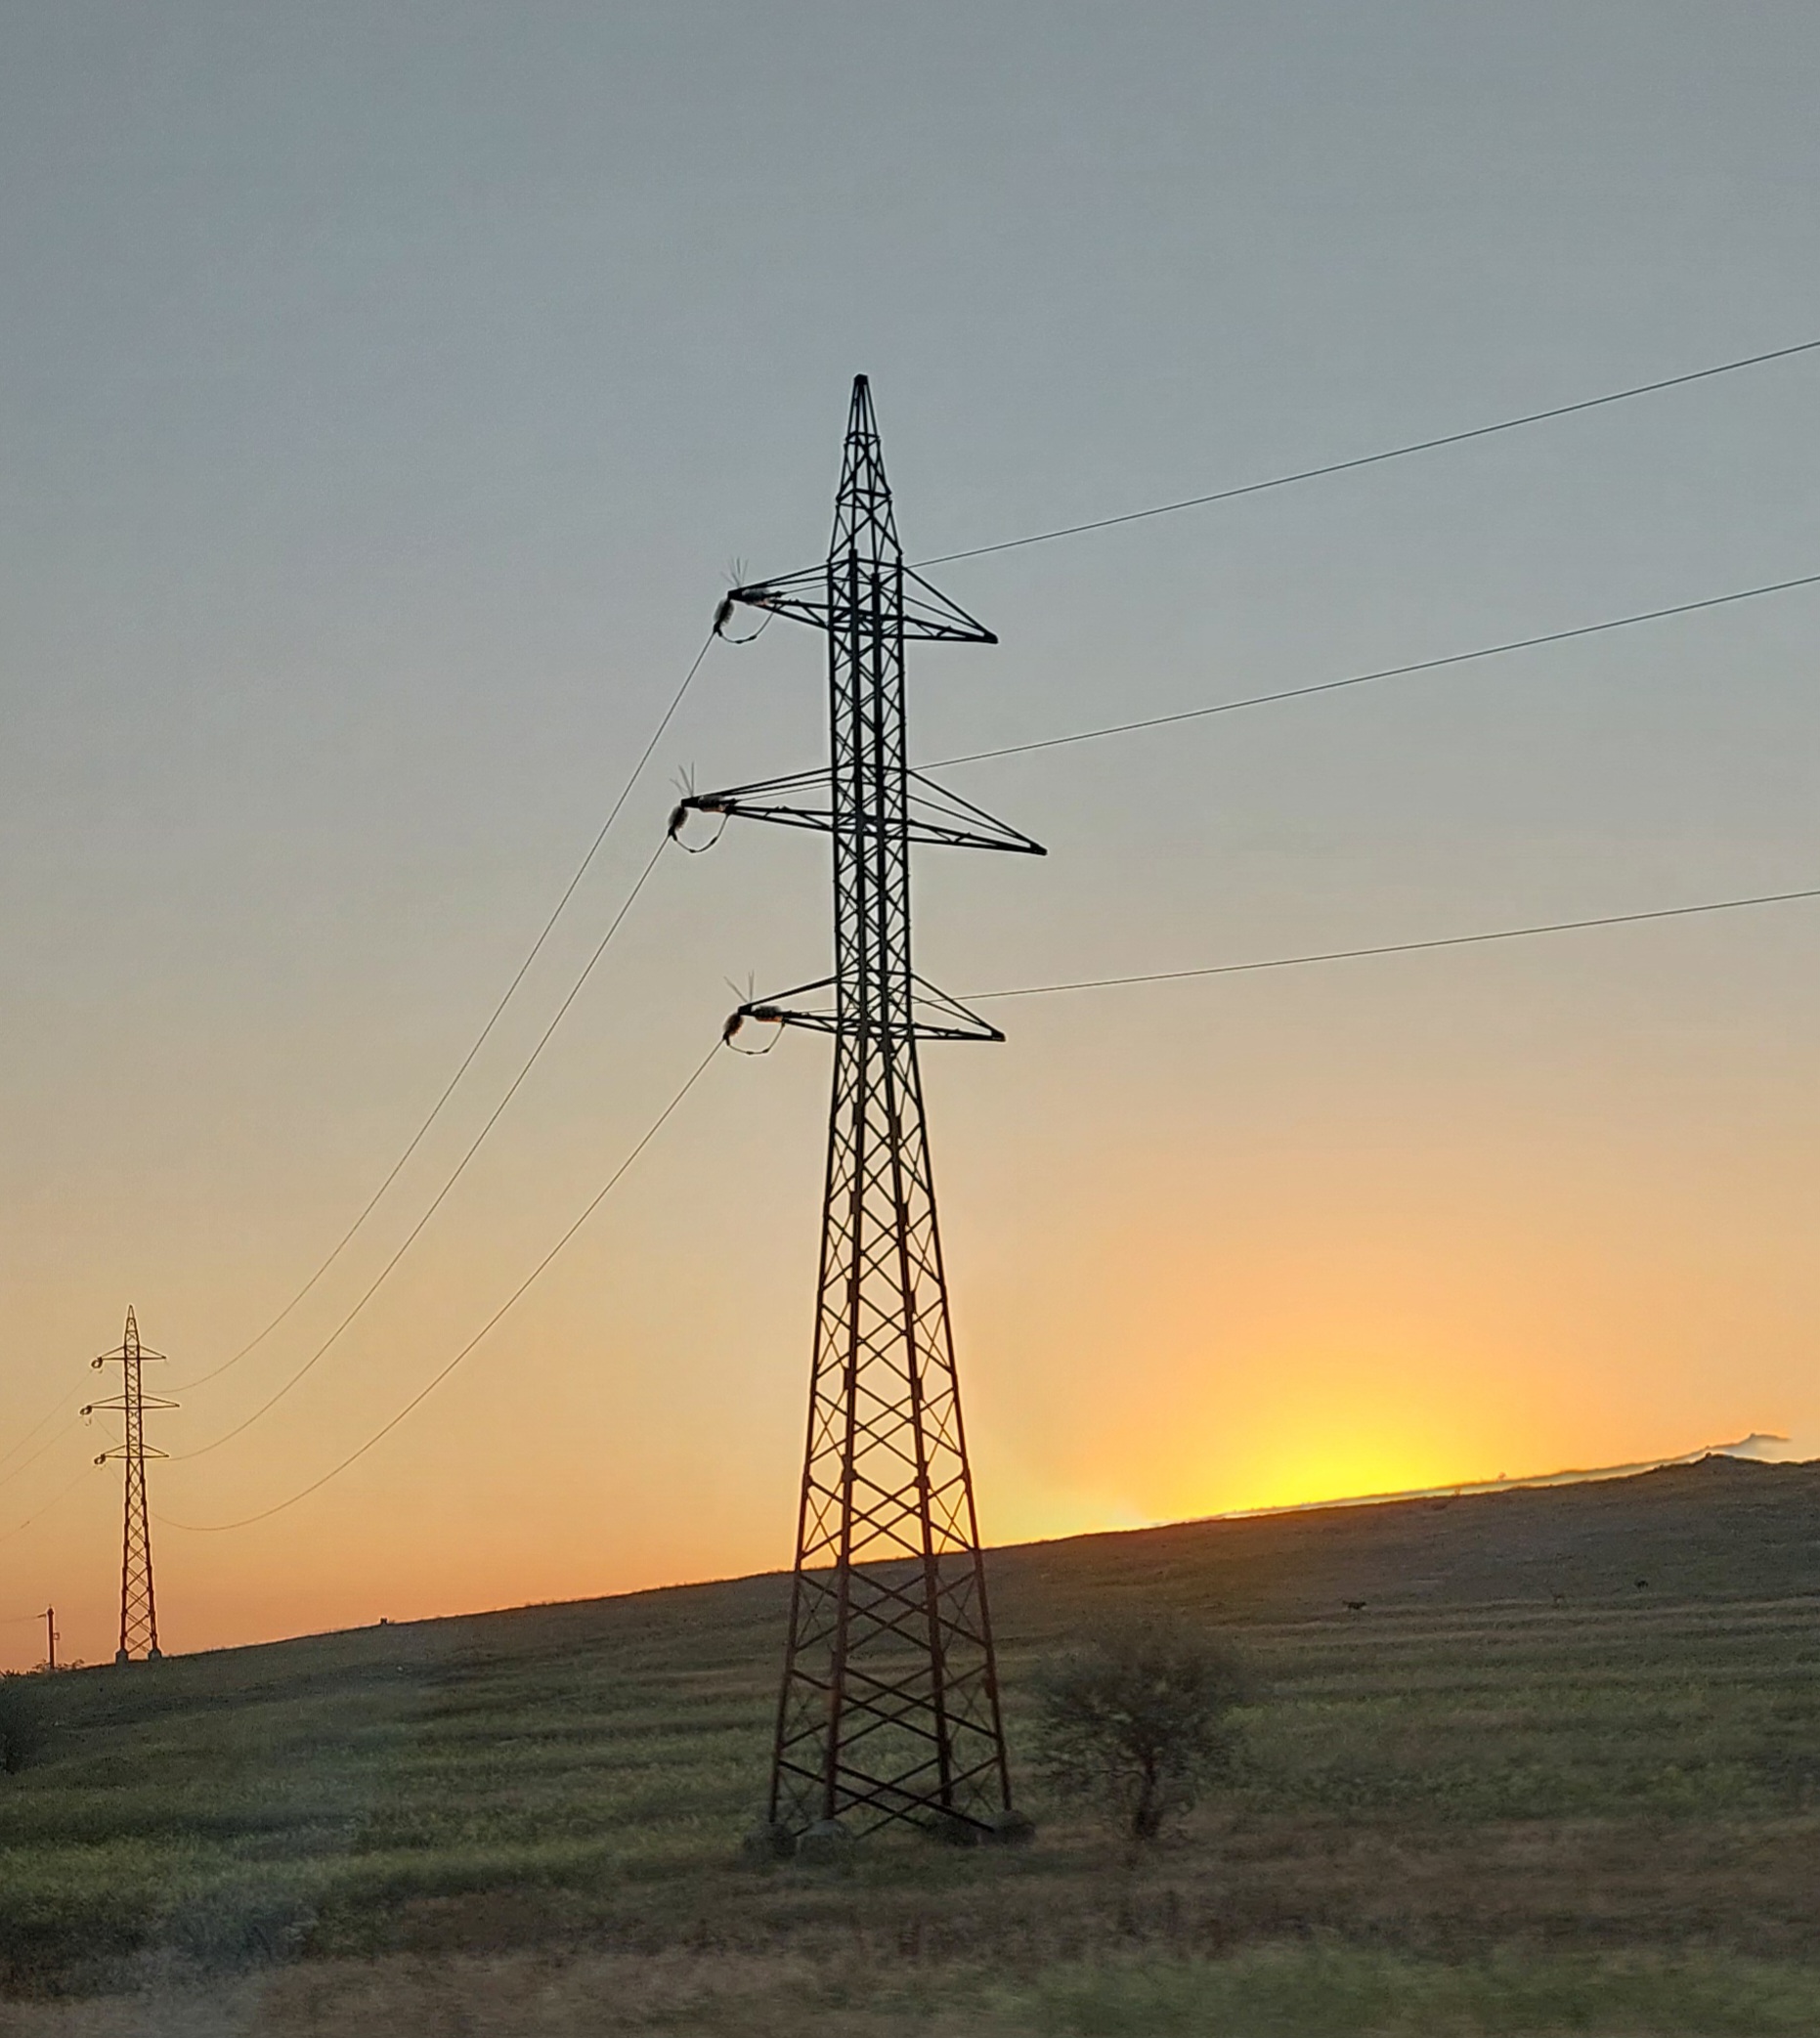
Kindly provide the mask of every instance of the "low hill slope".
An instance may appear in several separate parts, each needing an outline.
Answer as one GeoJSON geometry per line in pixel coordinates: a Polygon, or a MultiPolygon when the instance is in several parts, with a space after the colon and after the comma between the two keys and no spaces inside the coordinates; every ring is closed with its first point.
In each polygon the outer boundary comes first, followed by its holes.
{"type": "MultiPolygon", "coordinates": [[[[910,1838],[874,1841],[852,1881],[739,1867],[734,1848],[762,1793],[788,1580],[778,1575],[313,1637],[44,1681],[49,1742],[41,1760],[0,1783],[0,1979],[16,1992],[318,1958],[554,1945],[760,1964],[802,2029],[802,1973],[853,1963],[889,1989],[931,1961],[954,1983],[1013,1966],[1032,1986],[1080,1958],[1196,1957],[1314,1940],[1373,1959],[1662,1958],[1696,1940],[1716,1960],[1820,1962],[1820,1468],[1713,1460],[1616,1481],[1183,1525],[995,1550],[990,1574],[1019,1785],[1043,1828],[1032,1848],[969,1855],[910,1838]],[[1026,1700],[1034,1659],[1114,1609],[1170,1611],[1232,1628],[1258,1669],[1264,1696],[1247,1720],[1242,1775],[1174,1843],[1137,1865],[1076,1806],[1046,1800],[1029,1756],[1026,1700]]],[[[762,2030],[750,1974],[730,1990],[724,2029],[762,2030]]]]}
{"type": "Polygon", "coordinates": [[[1126,1593],[1219,1617],[1275,1622],[1328,1614],[1351,1599],[1386,1609],[1539,1605],[1612,1606],[1643,1591],[1679,1599],[1780,1598],[1820,1591],[1820,1463],[1769,1464],[1712,1455],[1698,1462],[1612,1480],[1196,1522],[1008,1549],[994,1555],[998,1598],[1016,1630],[1050,1631],[1082,1604],[1126,1593]]]}

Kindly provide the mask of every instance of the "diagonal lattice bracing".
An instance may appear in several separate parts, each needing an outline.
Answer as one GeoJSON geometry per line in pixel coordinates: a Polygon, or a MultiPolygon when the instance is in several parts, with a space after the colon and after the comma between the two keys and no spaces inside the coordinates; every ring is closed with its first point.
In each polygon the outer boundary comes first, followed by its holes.
{"type": "Polygon", "coordinates": [[[861,1830],[892,1820],[958,1820],[983,1829],[1011,1803],[985,1584],[958,1389],[918,1054],[921,1039],[998,1039],[997,1031],[912,972],[909,850],[913,843],[1042,853],[1037,844],[907,767],[903,652],[907,640],[994,643],[991,632],[903,565],[868,385],[855,380],[829,557],[821,566],[732,590],[731,600],[816,627],[829,641],[830,767],[690,798],[685,806],[818,830],[833,838],[836,971],[830,979],[740,1008],[740,1018],[827,1031],[835,1046],[814,1350],[790,1626],[774,1754],[770,1815],[794,1833],[820,1819],[847,1816],[861,1830]]]}

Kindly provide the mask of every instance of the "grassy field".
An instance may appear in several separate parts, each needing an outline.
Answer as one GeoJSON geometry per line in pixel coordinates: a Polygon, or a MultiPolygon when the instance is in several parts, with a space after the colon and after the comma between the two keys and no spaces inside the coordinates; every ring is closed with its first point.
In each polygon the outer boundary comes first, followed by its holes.
{"type": "Polygon", "coordinates": [[[993,1583],[1015,1738],[1032,1662],[1111,1608],[1169,1608],[1234,1631],[1260,1673],[1237,1783],[1144,1859],[1031,1787],[1040,1837],[1020,1850],[955,1851],[910,1836],[869,1841],[851,1872],[740,1866],[736,1848],[762,1787],[785,1586],[776,1577],[343,1634],[57,1678],[55,1738],[39,1763],[0,1783],[0,2030],[46,2038],[147,2032],[904,2033],[1814,2032],[1820,2015],[1820,1468],[1709,1462],[1620,1482],[1089,1538],[994,1553],[993,1583]]]}

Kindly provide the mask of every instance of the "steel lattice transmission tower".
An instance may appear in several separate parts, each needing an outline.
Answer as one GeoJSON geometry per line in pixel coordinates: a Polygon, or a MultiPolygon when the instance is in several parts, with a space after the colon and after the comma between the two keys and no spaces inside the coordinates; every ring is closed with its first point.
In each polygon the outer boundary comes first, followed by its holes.
{"type": "Polygon", "coordinates": [[[909,851],[914,843],[1043,854],[1041,847],[907,765],[904,686],[905,642],[996,643],[995,636],[904,565],[866,377],[855,378],[830,553],[825,565],[732,590],[727,601],[809,624],[828,637],[831,767],[690,798],[685,807],[827,832],[833,839],[836,970],[831,977],[740,1007],[728,1031],[748,1019],[824,1031],[835,1043],[812,1382],[788,1641],[774,1750],[769,1818],[788,1835],[847,1814],[862,1833],[891,1820],[959,1824],[982,1837],[1010,1829],[1011,1792],[974,1494],[963,1427],[918,1057],[922,1040],[1002,1040],[1001,1033],[913,972],[909,851]]]}
{"type": "Polygon", "coordinates": [[[96,1456],[97,1465],[118,1457],[124,1464],[124,1518],[119,1637],[115,1663],[126,1664],[141,1650],[149,1661],[160,1661],[146,1475],[146,1459],[165,1457],[166,1453],[146,1444],[144,1426],[145,1411],[174,1409],[179,1404],[144,1395],[142,1367],[146,1362],[162,1362],[165,1355],[142,1347],[134,1312],[129,1306],[121,1347],[94,1359],[94,1368],[116,1363],[123,1366],[121,1395],[87,1406],[82,1414],[110,1409],[123,1413],[125,1434],[120,1446],[96,1456]]]}

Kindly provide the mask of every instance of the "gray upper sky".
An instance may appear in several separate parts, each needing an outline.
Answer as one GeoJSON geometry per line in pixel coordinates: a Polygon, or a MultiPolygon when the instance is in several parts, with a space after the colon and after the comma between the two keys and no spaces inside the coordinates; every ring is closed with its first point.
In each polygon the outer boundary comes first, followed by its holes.
{"type": "MultiPolygon", "coordinates": [[[[251,1335],[337,1237],[437,1095],[539,927],[693,655],[726,577],[804,565],[824,548],[849,377],[869,372],[913,557],[1202,491],[1820,334],[1820,15],[1809,5],[59,5],[0,6],[0,1409],[30,1421],[136,1301],[147,1335],[198,1371],[251,1335]]],[[[1344,1376],[1392,1412],[1470,1391],[1404,1482],[1672,1450],[1759,1427],[1820,1433],[1811,1346],[1816,912],[1301,977],[1003,1009],[1009,1047],[942,1058],[931,1084],[989,1532],[1246,1503],[1344,1376]]],[[[1483,668],[954,774],[956,786],[1050,844],[1050,859],[922,865],[922,967],[956,992],[1820,884],[1812,592],[1483,668]]],[[[1358,476],[936,571],[1004,642],[914,663],[918,748],[935,756],[1445,652],[1817,569],[1814,357],[1358,476]]],[[[802,1394],[825,1062],[802,1041],[715,1079],[535,1311],[343,1488],[342,1519],[394,1538],[401,1605],[459,1603],[434,1553],[449,1466],[501,1466],[475,1503],[510,1514],[528,1479],[589,1516],[587,1572],[541,1573],[534,1535],[481,1597],[728,1568],[783,1554],[802,1394]],[[631,1537],[553,1424],[618,1450],[631,1537]],[[673,1496],[705,1461],[721,1497],[673,1496]]],[[[756,830],[665,868],[486,1154],[363,1326],[298,1390],[259,1454],[170,1468],[170,1506],[205,1520],[315,1474],[418,1385],[561,1230],[716,1030],[734,980],[775,988],[823,968],[827,889],[818,846],[756,830]]],[[[372,1241],[382,1260],[495,1100],[660,833],[677,770],[721,782],[815,761],[823,745],[816,643],[780,626],[748,650],[716,649],[573,916],[372,1241]]],[[[172,1445],[204,1441],[277,1384],[360,1289],[337,1290],[171,1423],[172,1445]]],[[[282,1613],[232,1579],[215,1543],[220,1632],[361,1609],[298,1586],[282,1613]]],[[[0,1529],[76,1471],[74,1445],[0,1494],[0,1529]]]]}

